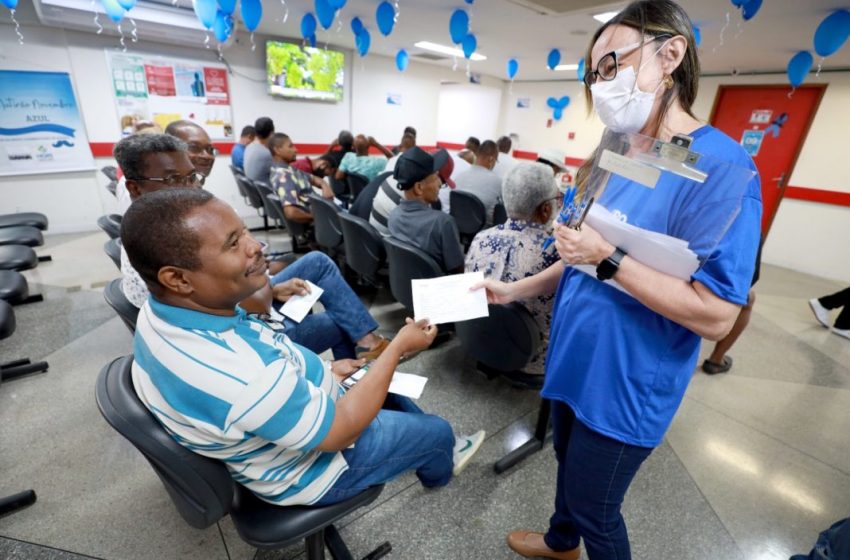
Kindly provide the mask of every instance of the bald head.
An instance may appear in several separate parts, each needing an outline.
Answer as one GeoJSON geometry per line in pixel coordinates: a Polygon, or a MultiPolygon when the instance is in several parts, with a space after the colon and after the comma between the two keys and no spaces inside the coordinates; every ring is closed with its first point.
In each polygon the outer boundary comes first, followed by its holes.
{"type": "Polygon", "coordinates": [[[192,121],[184,120],[180,120],[170,123],[166,129],[166,134],[176,137],[186,143],[190,159],[196,170],[199,173],[204,177],[208,177],[212,170],[217,153],[207,132],[200,126],[192,121]]]}

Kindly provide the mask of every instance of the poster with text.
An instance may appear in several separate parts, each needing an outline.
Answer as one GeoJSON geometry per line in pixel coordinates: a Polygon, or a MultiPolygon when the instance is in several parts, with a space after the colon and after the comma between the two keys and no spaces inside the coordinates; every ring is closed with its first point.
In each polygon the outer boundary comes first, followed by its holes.
{"type": "Polygon", "coordinates": [[[0,176],[91,170],[95,168],[94,161],[83,125],[69,75],[63,72],[40,72],[0,70],[0,176]]]}
{"type": "Polygon", "coordinates": [[[227,71],[225,65],[150,55],[129,54],[106,51],[112,78],[114,95],[122,135],[130,135],[134,130],[134,126],[141,122],[153,122],[163,129],[173,122],[179,120],[190,120],[204,128],[213,140],[233,140],[233,130],[227,71]]]}

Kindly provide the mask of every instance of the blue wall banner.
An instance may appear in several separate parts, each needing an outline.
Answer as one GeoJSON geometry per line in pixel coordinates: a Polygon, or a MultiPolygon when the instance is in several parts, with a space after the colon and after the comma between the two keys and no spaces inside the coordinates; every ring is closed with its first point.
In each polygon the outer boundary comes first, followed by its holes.
{"type": "Polygon", "coordinates": [[[0,70],[0,176],[91,170],[96,169],[68,72],[40,72],[0,70]]]}

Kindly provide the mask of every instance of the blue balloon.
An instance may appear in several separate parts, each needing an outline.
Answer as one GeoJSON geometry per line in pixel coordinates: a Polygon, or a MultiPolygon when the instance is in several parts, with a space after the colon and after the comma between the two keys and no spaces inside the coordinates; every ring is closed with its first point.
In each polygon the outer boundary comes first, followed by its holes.
{"type": "Polygon", "coordinates": [[[317,40],[315,33],[306,39],[311,47],[315,49],[317,40]]]}
{"type": "Polygon", "coordinates": [[[814,37],[814,43],[815,51],[822,57],[830,56],[839,50],[847,40],[850,35],[850,12],[842,9],[834,12],[823,20],[816,30],[814,37]]]}
{"type": "Polygon", "coordinates": [[[407,52],[403,49],[398,51],[396,58],[396,65],[399,71],[403,72],[407,69],[409,62],[409,57],[407,52]]]}
{"type": "Polygon", "coordinates": [[[585,59],[583,58],[581,59],[580,59],[578,63],[577,74],[579,80],[583,82],[584,78],[586,70],[586,66],[585,59]]]}
{"type": "Polygon", "coordinates": [[[338,10],[342,9],[345,5],[347,0],[328,0],[330,5],[334,10],[338,10]]]}
{"type": "Polygon", "coordinates": [[[562,96],[557,102],[557,108],[561,110],[565,109],[569,104],[570,100],[569,96],[562,96]]]}
{"type": "Polygon", "coordinates": [[[741,7],[749,1],[747,0],[731,0],[733,5],[737,8],[739,8],[741,7]]]}
{"type": "Polygon", "coordinates": [[[193,0],[193,8],[199,20],[206,29],[212,29],[218,8],[215,0],[193,0]]]}
{"type": "Polygon", "coordinates": [[[547,100],[547,106],[553,109],[557,109],[558,107],[558,101],[557,99],[553,97],[549,97],[547,100]]]}
{"type": "Polygon", "coordinates": [[[563,110],[559,108],[558,108],[554,110],[553,115],[554,120],[561,120],[563,114],[563,110]]]}
{"type": "Polygon", "coordinates": [[[361,57],[365,57],[368,53],[370,46],[371,42],[371,38],[369,32],[366,28],[363,28],[360,34],[357,35],[355,42],[358,51],[361,57]]]}
{"type": "Polygon", "coordinates": [[[128,11],[132,9],[136,4],[136,0],[118,0],[118,2],[125,11],[128,11]]]}
{"type": "Polygon", "coordinates": [[[355,36],[359,35],[364,28],[363,24],[359,17],[354,17],[351,21],[351,30],[355,36]]]}
{"type": "Polygon", "coordinates": [[[231,17],[220,10],[217,13],[213,27],[213,31],[217,41],[220,43],[225,43],[229,38],[233,29],[233,21],[231,17]]]}
{"type": "Polygon", "coordinates": [[[335,11],[327,0],[315,0],[315,9],[317,18],[322,27],[326,30],[330,28],[333,23],[335,16],[335,11]]]}
{"type": "Polygon", "coordinates": [[[18,2],[18,0],[2,0],[3,5],[10,10],[12,10],[16,9],[18,2]]]}
{"type": "Polygon", "coordinates": [[[550,70],[554,70],[559,64],[561,59],[561,54],[559,50],[553,48],[549,53],[547,59],[547,64],[550,70]]]}
{"type": "Polygon", "coordinates": [[[377,25],[381,33],[386,36],[389,36],[392,32],[395,21],[395,10],[392,4],[385,0],[379,4],[376,11],[376,19],[377,25]]]}
{"type": "Polygon", "coordinates": [[[116,23],[120,22],[124,15],[125,11],[122,6],[118,4],[117,0],[101,0],[102,3],[109,18],[113,20],[116,23]]]}
{"type": "Polygon", "coordinates": [[[743,19],[747,21],[753,18],[757,13],[760,9],[762,4],[762,0],[748,0],[742,7],[742,11],[743,19]]]}
{"type": "Polygon", "coordinates": [[[515,59],[510,59],[507,63],[507,74],[509,79],[513,80],[517,73],[519,68],[519,62],[515,59]]]}
{"type": "Polygon", "coordinates": [[[695,41],[696,46],[699,47],[701,44],[702,39],[701,35],[701,31],[699,27],[697,26],[693,26],[693,30],[695,41]]]}
{"type": "Polygon", "coordinates": [[[462,48],[465,56],[468,60],[475,51],[477,47],[477,40],[474,34],[470,33],[462,40],[462,48]]]}
{"type": "Polygon", "coordinates": [[[469,18],[467,13],[461,9],[457,9],[452,14],[449,25],[449,29],[452,41],[456,44],[461,43],[467,35],[469,30],[469,18]]]}
{"type": "Polygon", "coordinates": [[[232,15],[236,8],[237,0],[218,0],[218,4],[220,11],[227,15],[232,15]]]}
{"type": "Polygon", "coordinates": [[[470,5],[472,5],[474,2],[474,0],[465,0],[466,3],[470,5]]]}
{"type": "MultiPolygon", "coordinates": [[[[308,39],[315,34],[317,26],[317,22],[315,16],[311,12],[307,12],[302,18],[300,26],[301,34],[304,39],[308,39]]],[[[243,1],[244,6],[244,0],[243,1]]]]}
{"type": "Polygon", "coordinates": [[[241,0],[241,15],[246,28],[251,32],[255,31],[259,25],[262,17],[262,7],[261,0],[241,0]]]}
{"type": "Polygon", "coordinates": [[[803,83],[813,64],[813,56],[807,51],[800,51],[793,56],[790,60],[787,67],[787,75],[792,86],[797,87],[803,83]]]}

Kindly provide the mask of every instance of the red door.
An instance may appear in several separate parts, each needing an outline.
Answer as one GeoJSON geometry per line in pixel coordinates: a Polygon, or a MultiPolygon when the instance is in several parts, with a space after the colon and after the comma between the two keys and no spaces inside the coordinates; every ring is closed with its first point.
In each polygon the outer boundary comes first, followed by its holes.
{"type": "Polygon", "coordinates": [[[827,85],[803,85],[789,98],[790,86],[784,85],[719,86],[710,122],[714,126],[740,142],[751,155],[760,173],[764,212],[762,223],[762,237],[766,237],[776,213],[804,142],[827,85]]]}

